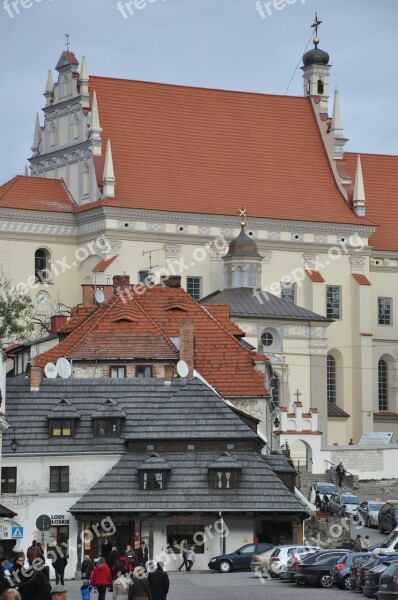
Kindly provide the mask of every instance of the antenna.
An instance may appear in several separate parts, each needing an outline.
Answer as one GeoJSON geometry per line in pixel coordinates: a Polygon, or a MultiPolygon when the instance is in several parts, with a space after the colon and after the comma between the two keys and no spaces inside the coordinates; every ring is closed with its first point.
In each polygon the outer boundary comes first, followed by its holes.
{"type": "Polygon", "coordinates": [[[95,299],[97,304],[100,305],[104,303],[105,299],[105,297],[103,291],[98,289],[95,293],[95,299]]]}
{"type": "Polygon", "coordinates": [[[50,363],[47,363],[44,369],[44,372],[47,378],[50,379],[56,378],[58,373],[57,370],[57,368],[53,363],[49,362],[50,363]]]}
{"type": "Polygon", "coordinates": [[[185,378],[189,373],[189,368],[187,363],[183,360],[179,360],[177,364],[177,372],[180,377],[185,378]]]}
{"type": "Polygon", "coordinates": [[[65,379],[69,378],[72,372],[71,364],[69,362],[66,358],[62,357],[57,360],[56,367],[57,372],[60,377],[65,379]]]}

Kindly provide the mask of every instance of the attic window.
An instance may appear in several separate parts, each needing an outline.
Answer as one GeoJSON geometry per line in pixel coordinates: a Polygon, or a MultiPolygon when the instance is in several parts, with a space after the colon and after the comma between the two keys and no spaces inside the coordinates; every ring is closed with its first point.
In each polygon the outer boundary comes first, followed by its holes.
{"type": "Polygon", "coordinates": [[[136,370],[136,376],[138,379],[147,378],[151,378],[152,376],[152,365],[137,365],[136,370]]]}
{"type": "Polygon", "coordinates": [[[210,472],[210,489],[237,489],[238,470],[213,470],[213,468],[210,472]]]}
{"type": "Polygon", "coordinates": [[[69,419],[52,419],[49,423],[50,431],[50,435],[54,437],[72,437],[74,434],[74,421],[69,419]]]}
{"type": "Polygon", "coordinates": [[[167,485],[167,471],[140,471],[140,490],[162,490],[166,489],[167,485]]]}
{"type": "Polygon", "coordinates": [[[121,419],[115,418],[102,418],[100,419],[95,419],[94,424],[94,433],[95,437],[120,437],[121,431],[121,419]]]}

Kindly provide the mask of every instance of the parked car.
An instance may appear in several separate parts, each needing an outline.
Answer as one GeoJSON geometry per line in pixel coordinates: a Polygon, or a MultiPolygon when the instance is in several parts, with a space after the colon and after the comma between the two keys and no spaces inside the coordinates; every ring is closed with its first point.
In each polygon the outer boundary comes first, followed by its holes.
{"type": "Polygon", "coordinates": [[[395,563],[389,566],[380,577],[380,581],[379,590],[377,594],[378,600],[398,600],[398,565],[395,563]]]}
{"type": "Polygon", "coordinates": [[[382,564],[390,562],[395,559],[398,559],[398,555],[391,556],[375,556],[371,559],[360,564],[357,573],[356,587],[362,590],[365,585],[365,581],[366,577],[370,570],[382,564]]]}
{"type": "Polygon", "coordinates": [[[301,553],[303,554],[296,555],[288,559],[285,569],[281,569],[279,573],[279,579],[286,580],[291,582],[295,582],[295,574],[299,563],[300,563],[306,558],[315,554],[318,550],[313,549],[306,552],[301,553]]]}
{"type": "Polygon", "coordinates": [[[250,543],[238,548],[235,552],[218,556],[211,558],[208,564],[208,567],[213,570],[217,570],[223,573],[227,573],[233,570],[240,570],[249,569],[253,553],[260,553],[275,547],[274,545],[269,543],[250,543]]]}
{"type": "Polygon", "coordinates": [[[378,516],[378,525],[380,533],[388,532],[392,532],[398,525],[398,503],[394,501],[389,501],[380,508],[378,516]]]}
{"type": "Polygon", "coordinates": [[[363,595],[368,598],[376,598],[376,594],[379,590],[380,581],[380,577],[389,566],[393,562],[389,561],[378,565],[369,570],[365,577],[365,584],[362,589],[363,595]]]}
{"type": "Polygon", "coordinates": [[[324,588],[330,588],[333,584],[333,577],[331,571],[333,567],[347,552],[347,550],[334,550],[326,554],[328,555],[320,560],[316,560],[316,555],[309,557],[301,563],[298,566],[295,579],[298,584],[302,584],[317,585],[324,588]]]}
{"type": "Polygon", "coordinates": [[[357,508],[360,504],[360,498],[350,493],[346,493],[338,494],[333,494],[331,497],[329,502],[330,506],[330,512],[337,515],[342,516],[352,516],[356,514],[357,508]]]}
{"type": "Polygon", "coordinates": [[[253,554],[251,558],[250,567],[253,572],[257,572],[263,570],[264,568],[268,569],[270,558],[276,546],[272,546],[271,548],[264,552],[257,554],[253,554]]]}
{"type": "Polygon", "coordinates": [[[378,527],[378,515],[380,508],[383,506],[384,502],[363,501],[357,508],[357,515],[359,519],[363,522],[366,527],[378,527]]]}
{"type": "Polygon", "coordinates": [[[333,494],[337,494],[339,493],[339,489],[336,485],[332,483],[318,482],[314,482],[313,486],[312,487],[315,491],[316,492],[318,491],[322,499],[325,494],[327,495],[329,499],[333,494]]]}
{"type": "Polygon", "coordinates": [[[367,552],[358,552],[354,553],[349,553],[342,556],[334,566],[332,570],[333,580],[334,584],[342,589],[351,589],[350,578],[350,570],[353,565],[359,564],[370,557],[370,554],[367,552]]]}
{"type": "Polygon", "coordinates": [[[315,547],[300,545],[285,545],[276,547],[271,555],[268,569],[271,576],[278,577],[281,569],[286,566],[287,562],[291,557],[305,553],[312,549],[315,550],[319,550],[319,548],[315,547]]]}
{"type": "Polygon", "coordinates": [[[372,554],[379,555],[390,555],[398,553],[398,527],[394,531],[389,534],[385,540],[376,546],[372,546],[372,554]]]}

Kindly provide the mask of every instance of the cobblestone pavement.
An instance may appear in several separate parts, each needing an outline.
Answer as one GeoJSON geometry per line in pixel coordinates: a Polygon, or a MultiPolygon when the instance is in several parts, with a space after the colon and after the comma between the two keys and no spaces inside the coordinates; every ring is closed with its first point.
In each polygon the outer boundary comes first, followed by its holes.
{"type": "MultiPolygon", "coordinates": [[[[171,584],[168,600],[289,600],[294,596],[295,600],[335,600],[338,594],[338,600],[352,600],[352,593],[334,588],[327,590],[309,587],[302,587],[277,580],[268,580],[263,583],[254,575],[250,572],[243,572],[226,574],[212,573],[207,572],[197,573],[193,572],[189,574],[181,573],[169,573],[171,584]]],[[[80,588],[81,582],[67,580],[66,585],[68,589],[67,600],[81,600],[80,588]]],[[[91,600],[98,598],[98,594],[91,592],[91,600]]],[[[113,595],[107,591],[106,600],[111,600],[113,595]]]]}

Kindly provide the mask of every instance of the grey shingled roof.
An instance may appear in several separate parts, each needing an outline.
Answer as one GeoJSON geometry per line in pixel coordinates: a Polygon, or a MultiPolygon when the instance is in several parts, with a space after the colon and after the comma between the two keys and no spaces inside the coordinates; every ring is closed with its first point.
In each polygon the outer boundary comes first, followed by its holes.
{"type": "Polygon", "coordinates": [[[142,464],[138,466],[138,470],[159,470],[157,471],[171,470],[170,466],[165,460],[162,456],[157,453],[153,453],[150,457],[145,460],[142,464]]]}
{"type": "Polygon", "coordinates": [[[334,417],[347,418],[351,416],[341,408],[337,406],[337,404],[330,402],[328,402],[328,417],[334,417]]]}
{"type": "Polygon", "coordinates": [[[12,455],[74,452],[109,452],[122,453],[125,449],[125,439],[137,440],[170,439],[191,439],[260,440],[257,436],[227,404],[198,379],[174,379],[171,385],[165,385],[163,379],[42,379],[39,392],[30,392],[28,379],[7,379],[7,416],[13,425],[19,445],[15,453],[9,448],[13,434],[10,428],[3,436],[3,454],[12,455]],[[126,416],[122,426],[122,438],[94,438],[92,416],[109,397],[126,416]],[[53,438],[49,436],[47,416],[63,398],[79,413],[81,419],[77,421],[73,438],[61,437],[53,438]]]}
{"type": "Polygon", "coordinates": [[[147,512],[217,512],[221,509],[225,512],[241,512],[252,511],[282,513],[307,513],[306,509],[287,489],[268,465],[261,454],[239,452],[234,454],[242,468],[239,475],[238,489],[225,490],[209,489],[207,465],[217,460],[219,453],[210,452],[162,453],[163,457],[171,467],[167,488],[163,490],[139,490],[139,467],[142,463],[142,455],[134,454],[125,454],[109,472],[68,510],[74,514],[81,513],[104,513],[108,514],[124,512],[132,513],[147,512]]]}
{"type": "Polygon", "coordinates": [[[333,322],[331,320],[283,299],[268,293],[265,295],[261,295],[262,303],[254,296],[252,288],[241,287],[222,291],[218,291],[211,294],[200,300],[200,303],[207,305],[213,304],[220,305],[228,304],[230,307],[230,317],[268,318],[286,320],[303,321],[333,322]]]}
{"type": "Polygon", "coordinates": [[[208,465],[207,469],[231,469],[240,470],[241,466],[231,454],[227,452],[225,452],[215,460],[212,464],[208,465]]]}
{"type": "Polygon", "coordinates": [[[268,465],[272,468],[275,473],[292,473],[290,474],[296,473],[295,469],[291,465],[285,455],[281,454],[271,454],[264,457],[268,465]]]}
{"type": "Polygon", "coordinates": [[[52,409],[48,412],[47,419],[70,419],[72,420],[81,418],[77,412],[71,405],[69,402],[64,399],[62,399],[58,404],[51,408],[52,409]]]}

